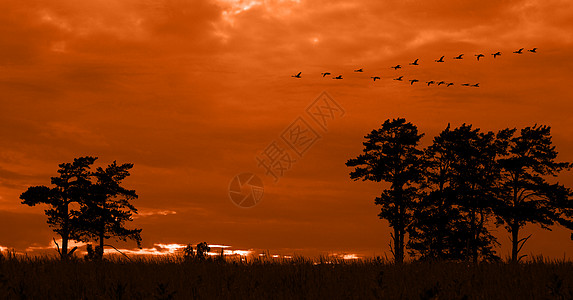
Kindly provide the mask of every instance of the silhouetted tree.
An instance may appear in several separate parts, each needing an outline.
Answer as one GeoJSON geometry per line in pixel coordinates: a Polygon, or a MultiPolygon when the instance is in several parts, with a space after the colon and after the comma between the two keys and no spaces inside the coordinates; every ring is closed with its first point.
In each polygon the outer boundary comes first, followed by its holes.
{"type": "Polygon", "coordinates": [[[495,203],[496,181],[499,177],[499,170],[494,159],[504,151],[502,140],[507,135],[507,131],[500,131],[497,135],[492,132],[483,133],[469,125],[464,124],[458,128],[451,130],[449,126],[434,139],[434,143],[426,149],[425,156],[426,168],[425,195],[418,204],[415,216],[415,220],[410,229],[411,243],[407,246],[423,258],[448,259],[470,259],[476,263],[479,258],[493,260],[498,258],[493,248],[497,241],[487,228],[488,219],[495,203]]]}
{"type": "Polygon", "coordinates": [[[563,185],[548,183],[543,176],[556,176],[562,170],[571,168],[572,164],[564,162],[556,162],[557,152],[552,142],[549,126],[535,126],[522,129],[519,136],[513,136],[514,130],[508,140],[507,155],[497,160],[502,170],[500,202],[496,210],[497,219],[500,224],[504,224],[511,236],[512,252],[511,261],[516,262],[520,260],[519,252],[530,236],[519,239],[519,230],[528,223],[538,223],[542,228],[550,230],[549,226],[554,225],[555,222],[573,230],[573,223],[571,219],[573,206],[573,201],[569,200],[571,191],[563,185]]]}
{"type": "Polygon", "coordinates": [[[466,248],[464,233],[469,231],[455,202],[455,197],[451,182],[453,174],[452,165],[457,157],[449,145],[450,125],[439,135],[434,137],[433,144],[424,150],[424,179],[423,183],[424,191],[415,211],[412,225],[409,229],[409,240],[407,246],[412,256],[417,256],[424,260],[462,260],[467,256],[465,252],[466,248]]]}
{"type": "Polygon", "coordinates": [[[67,260],[77,248],[77,246],[68,251],[68,244],[69,240],[78,240],[81,234],[77,229],[76,222],[80,211],[72,209],[72,206],[77,206],[83,202],[91,184],[90,179],[90,166],[94,163],[97,158],[87,156],[74,159],[73,163],[63,163],[59,165],[59,177],[51,177],[51,183],[56,186],[52,188],[44,186],[34,186],[29,188],[19,196],[23,204],[34,206],[38,204],[47,204],[50,208],[46,209],[45,213],[48,217],[47,221],[49,225],[62,239],[62,246],[58,251],[62,260],[67,260]]]}
{"type": "Polygon", "coordinates": [[[87,244],[86,247],[86,255],[84,255],[84,259],[88,261],[92,261],[101,260],[101,257],[99,251],[96,249],[98,248],[97,246],[95,251],[94,248],[92,244],[87,244]]]}
{"type": "Polygon", "coordinates": [[[206,242],[198,243],[196,247],[197,253],[196,257],[200,260],[204,260],[206,258],[207,254],[210,250],[211,249],[206,242]]]}
{"type": "Polygon", "coordinates": [[[138,211],[130,202],[138,197],[135,190],[130,190],[121,186],[124,179],[130,175],[129,171],[134,165],[129,163],[118,165],[115,161],[104,169],[99,166],[93,174],[95,181],[91,186],[89,195],[81,208],[81,214],[78,220],[79,226],[82,232],[82,238],[85,240],[93,239],[98,241],[99,246],[95,247],[95,253],[97,258],[102,258],[106,239],[113,238],[124,241],[130,239],[137,242],[139,248],[141,245],[141,229],[128,229],[124,227],[126,221],[132,221],[132,214],[138,211]]]}
{"type": "Polygon", "coordinates": [[[355,180],[359,179],[378,182],[382,181],[390,183],[389,189],[383,190],[380,196],[375,199],[375,204],[380,205],[381,210],[378,216],[389,221],[390,226],[394,231],[391,235],[393,246],[392,252],[396,263],[402,263],[404,258],[405,234],[412,221],[412,214],[418,190],[417,184],[421,179],[421,159],[422,151],[417,148],[423,134],[419,134],[416,126],[402,118],[385,121],[380,129],[374,130],[365,137],[363,153],[356,158],[347,160],[346,166],[355,168],[350,174],[351,179],[355,180]]]}
{"type": "Polygon", "coordinates": [[[194,259],[195,255],[193,248],[191,244],[189,244],[184,248],[183,253],[183,257],[185,261],[188,261],[194,259]]]}

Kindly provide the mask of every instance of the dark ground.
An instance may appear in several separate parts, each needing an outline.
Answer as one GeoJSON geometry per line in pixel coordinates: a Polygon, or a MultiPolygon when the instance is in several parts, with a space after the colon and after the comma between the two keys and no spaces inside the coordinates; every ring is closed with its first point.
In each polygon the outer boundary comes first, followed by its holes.
{"type": "Polygon", "coordinates": [[[246,262],[213,260],[203,261],[184,261],[179,257],[143,258],[132,261],[117,259],[101,262],[78,260],[63,262],[50,258],[4,257],[0,262],[0,299],[573,299],[573,263],[538,259],[533,262],[516,264],[498,263],[484,263],[475,265],[464,263],[442,262],[409,263],[399,266],[378,260],[323,262],[299,258],[280,260],[251,259],[246,262]]]}

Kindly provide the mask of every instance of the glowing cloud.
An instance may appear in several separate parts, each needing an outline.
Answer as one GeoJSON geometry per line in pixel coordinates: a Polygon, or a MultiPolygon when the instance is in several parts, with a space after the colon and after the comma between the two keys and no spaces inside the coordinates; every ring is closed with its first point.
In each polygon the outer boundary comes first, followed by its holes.
{"type": "Polygon", "coordinates": [[[144,217],[156,215],[160,215],[164,216],[169,215],[173,215],[177,214],[177,212],[172,210],[140,210],[137,215],[134,215],[134,218],[140,217],[144,217]]]}
{"type": "Polygon", "coordinates": [[[346,260],[355,259],[359,259],[359,257],[355,254],[346,254],[341,257],[344,257],[342,258],[346,260]]]}

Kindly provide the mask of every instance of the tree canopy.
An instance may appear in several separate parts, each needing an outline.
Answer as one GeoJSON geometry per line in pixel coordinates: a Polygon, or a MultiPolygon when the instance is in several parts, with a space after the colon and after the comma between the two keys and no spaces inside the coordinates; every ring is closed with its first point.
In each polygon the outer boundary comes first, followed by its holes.
{"type": "Polygon", "coordinates": [[[519,231],[528,223],[538,224],[545,230],[556,224],[573,230],[573,191],[558,182],[549,182],[550,178],[572,167],[571,163],[557,161],[557,152],[551,141],[550,126],[537,126],[522,128],[518,136],[515,129],[506,128],[495,133],[491,131],[486,132],[467,124],[452,129],[449,125],[433,139],[433,143],[421,151],[418,147],[423,134],[418,133],[417,127],[403,119],[385,120],[382,127],[366,135],[362,154],[347,161],[346,166],[355,168],[350,173],[350,179],[390,183],[374,201],[381,206],[379,217],[388,220],[393,231],[391,237],[394,244],[391,250],[397,263],[404,259],[404,246],[409,249],[409,255],[422,259],[442,259],[479,261],[500,259],[494,248],[500,244],[491,232],[493,226],[503,225],[511,235],[512,249],[512,262],[520,259],[519,252],[529,237],[520,238],[519,231]]]}
{"type": "Polygon", "coordinates": [[[67,260],[77,248],[68,249],[69,240],[84,241],[97,240],[101,245],[97,248],[100,259],[103,254],[104,240],[113,237],[125,241],[129,239],[135,240],[139,247],[141,242],[140,229],[128,229],[124,227],[126,221],[132,221],[132,214],[137,213],[137,209],[129,202],[137,198],[135,191],[122,187],[122,181],[128,176],[133,164],[118,165],[115,161],[105,169],[98,167],[95,172],[91,171],[91,167],[97,159],[97,157],[86,156],[74,159],[72,163],[61,163],[58,170],[59,176],[50,178],[54,187],[38,186],[29,187],[20,197],[22,204],[33,206],[40,204],[49,205],[45,212],[48,217],[47,223],[62,239],[62,245],[58,251],[62,260],[67,260]]]}
{"type": "Polygon", "coordinates": [[[77,249],[75,248],[68,250],[68,246],[69,240],[79,240],[83,234],[77,225],[77,221],[80,214],[79,210],[71,208],[72,204],[76,204],[80,205],[85,202],[91,184],[90,179],[91,175],[90,168],[97,158],[87,156],[74,159],[72,163],[61,163],[58,170],[59,176],[51,178],[51,182],[55,187],[35,186],[29,188],[19,196],[23,204],[34,206],[38,204],[47,204],[48,208],[44,211],[48,218],[47,222],[62,239],[62,248],[58,249],[60,256],[65,261],[77,249]]]}
{"type": "Polygon", "coordinates": [[[390,183],[390,187],[383,190],[380,196],[375,199],[375,204],[382,206],[378,217],[388,220],[394,231],[391,235],[393,243],[392,251],[396,263],[401,263],[404,258],[405,234],[412,221],[413,210],[418,191],[417,183],[421,178],[421,159],[422,151],[418,149],[418,144],[423,135],[418,133],[417,127],[402,118],[391,120],[385,120],[380,129],[374,130],[365,137],[363,153],[354,159],[349,159],[345,165],[355,168],[350,174],[351,179],[357,180],[361,179],[378,182],[382,181],[390,183]]]}

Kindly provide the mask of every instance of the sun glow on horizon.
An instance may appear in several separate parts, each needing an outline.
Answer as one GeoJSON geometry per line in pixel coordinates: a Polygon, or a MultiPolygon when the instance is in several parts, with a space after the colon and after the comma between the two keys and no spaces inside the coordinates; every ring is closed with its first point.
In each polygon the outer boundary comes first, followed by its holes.
{"type": "MultiPolygon", "coordinates": [[[[184,250],[187,246],[191,245],[196,252],[196,244],[164,243],[154,243],[152,247],[136,248],[117,248],[106,245],[104,253],[110,255],[118,254],[138,256],[174,256],[183,255],[184,250]]],[[[227,257],[237,257],[243,259],[250,257],[257,257],[273,259],[293,259],[294,255],[290,254],[279,254],[266,251],[261,249],[232,249],[232,245],[218,244],[208,244],[211,250],[205,254],[212,257],[223,255],[227,257]]],[[[35,244],[26,248],[23,252],[14,251],[15,253],[25,255],[44,255],[61,247],[62,243],[62,239],[57,239],[46,246],[35,244]]],[[[326,256],[334,260],[358,260],[364,258],[355,253],[339,252],[333,252],[326,256]]],[[[79,255],[83,255],[87,254],[86,247],[89,243],[68,241],[68,249],[78,248],[75,253],[79,255]]],[[[11,247],[0,246],[0,252],[10,251],[11,247]]],[[[97,245],[97,243],[92,243],[92,245],[97,245]]]]}
{"type": "MultiPolygon", "coordinates": [[[[181,254],[183,251],[189,244],[185,244],[171,243],[167,244],[161,243],[154,243],[153,247],[139,248],[115,248],[106,246],[103,253],[110,254],[118,254],[118,252],[131,255],[147,255],[156,256],[181,254]]],[[[219,249],[223,250],[223,255],[228,256],[250,256],[256,252],[253,250],[247,250],[235,249],[231,250],[232,246],[220,244],[209,244],[211,251],[207,252],[207,255],[214,256],[222,254],[219,249]]],[[[62,239],[58,239],[46,246],[35,245],[27,247],[24,252],[27,253],[42,253],[48,250],[58,249],[62,244],[62,239]]],[[[77,253],[82,254],[86,254],[85,247],[89,243],[69,241],[68,244],[68,250],[77,247],[79,251],[77,253]]],[[[0,251],[8,251],[9,247],[0,246],[0,251]]],[[[195,248],[197,244],[190,244],[195,248]]]]}

